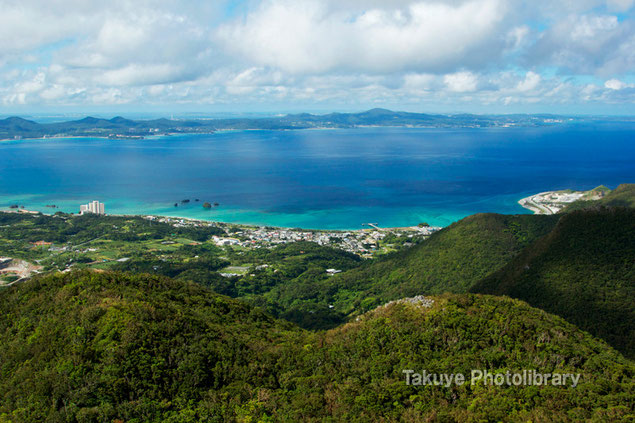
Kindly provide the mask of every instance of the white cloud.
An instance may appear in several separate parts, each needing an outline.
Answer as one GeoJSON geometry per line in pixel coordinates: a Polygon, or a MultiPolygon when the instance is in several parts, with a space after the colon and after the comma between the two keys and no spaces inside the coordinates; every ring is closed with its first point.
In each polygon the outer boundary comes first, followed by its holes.
{"type": "Polygon", "coordinates": [[[458,72],[453,74],[449,74],[444,76],[444,81],[448,89],[453,92],[474,92],[477,88],[478,81],[477,76],[470,72],[464,71],[462,72],[458,72]]]}
{"type": "Polygon", "coordinates": [[[530,32],[530,28],[526,25],[522,25],[513,28],[508,32],[507,37],[510,50],[516,50],[524,46],[527,42],[530,32]]]}
{"type": "Polygon", "coordinates": [[[556,66],[565,71],[580,74],[593,74],[602,75],[632,72],[635,64],[635,28],[631,21],[619,22],[616,16],[604,15],[572,15],[558,22],[552,27],[543,33],[534,47],[528,55],[528,62],[556,66]]]}
{"type": "Polygon", "coordinates": [[[436,80],[436,76],[432,74],[411,73],[404,75],[404,81],[403,88],[410,90],[428,90],[433,88],[435,84],[436,80]]]}
{"type": "Polygon", "coordinates": [[[616,16],[583,16],[575,22],[572,28],[568,25],[564,27],[573,29],[570,33],[570,39],[577,43],[587,43],[599,37],[603,37],[607,34],[615,30],[618,26],[618,21],[616,16]]]}
{"type": "Polygon", "coordinates": [[[541,76],[534,72],[528,71],[526,75],[524,80],[519,82],[516,88],[518,91],[522,91],[524,92],[533,90],[537,88],[541,81],[541,76]]]}
{"type": "Polygon", "coordinates": [[[124,104],[128,102],[119,89],[110,88],[110,89],[98,91],[91,96],[91,100],[94,104],[103,105],[109,105],[124,104]]]}
{"type": "Polygon", "coordinates": [[[336,70],[351,70],[367,72],[391,72],[403,70],[429,71],[451,68],[467,60],[484,62],[492,50],[491,42],[496,39],[496,28],[502,21],[504,14],[503,4],[497,0],[475,0],[456,5],[424,2],[414,3],[403,9],[370,9],[358,15],[352,15],[340,10],[329,10],[323,3],[309,0],[290,1],[284,0],[266,1],[259,9],[249,14],[244,20],[224,25],[218,30],[218,39],[229,48],[229,54],[238,53],[246,61],[276,68],[293,73],[315,73],[336,70]],[[480,51],[476,58],[471,56],[489,42],[490,49],[480,51]]]}
{"type": "Polygon", "coordinates": [[[621,90],[625,88],[635,88],[635,84],[630,84],[624,83],[624,82],[617,79],[610,79],[605,82],[604,86],[609,89],[614,90],[621,90]]]}
{"type": "Polygon", "coordinates": [[[17,2],[1,1],[0,6],[0,44],[0,56],[5,56],[17,52],[22,52],[26,50],[62,40],[66,37],[74,35],[83,24],[81,17],[69,13],[67,18],[61,15],[47,16],[46,10],[38,7],[31,7],[27,4],[21,5],[17,2]]]}
{"type": "Polygon", "coordinates": [[[633,81],[635,65],[635,25],[630,15],[634,0],[427,0],[251,0],[240,4],[229,19],[223,17],[225,1],[203,2],[196,0],[112,0],[106,3],[95,0],[0,0],[0,104],[9,105],[163,104],[168,105],[240,104],[299,105],[342,105],[360,108],[385,104],[429,104],[460,110],[463,104],[492,105],[606,103],[635,104],[633,81]]]}
{"type": "Polygon", "coordinates": [[[148,65],[132,64],[124,67],[106,71],[96,76],[95,81],[102,85],[113,86],[148,85],[153,85],[168,82],[172,82],[186,75],[184,67],[170,64],[152,64],[148,65]]]}
{"type": "Polygon", "coordinates": [[[283,83],[283,77],[281,72],[277,71],[271,71],[266,69],[253,67],[239,73],[228,79],[226,83],[225,82],[227,92],[234,94],[248,94],[260,88],[280,87],[283,83]]]}
{"type": "Polygon", "coordinates": [[[62,86],[58,85],[52,85],[47,88],[41,91],[40,96],[43,100],[51,101],[55,100],[62,99],[69,94],[67,90],[62,86]]]}
{"type": "Polygon", "coordinates": [[[17,84],[15,88],[18,92],[25,94],[35,93],[41,91],[45,86],[45,82],[46,76],[43,72],[39,72],[30,79],[25,80],[17,84]]]}
{"type": "Polygon", "coordinates": [[[635,3],[635,0],[607,0],[607,5],[610,10],[614,10],[618,12],[623,12],[627,11],[632,8],[635,3]]]}

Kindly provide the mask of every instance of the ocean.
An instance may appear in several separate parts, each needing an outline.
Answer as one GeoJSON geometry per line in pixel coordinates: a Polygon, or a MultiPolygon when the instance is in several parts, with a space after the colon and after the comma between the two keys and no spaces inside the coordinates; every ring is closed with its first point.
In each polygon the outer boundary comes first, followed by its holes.
{"type": "Polygon", "coordinates": [[[218,132],[214,134],[165,136],[140,140],[114,140],[87,138],[5,141],[0,143],[0,210],[19,203],[29,210],[78,212],[80,205],[96,199],[106,204],[106,212],[113,214],[154,214],[248,224],[321,229],[360,229],[362,223],[374,223],[384,227],[412,226],[424,221],[432,225],[446,226],[468,215],[480,212],[530,213],[516,203],[520,198],[543,191],[563,189],[589,189],[602,184],[613,188],[620,183],[635,182],[635,123],[594,123],[525,128],[463,129],[367,128],[320,130],[218,132]],[[202,203],[220,203],[212,209],[203,209],[202,203]],[[58,209],[46,208],[53,203],[58,209]]]}

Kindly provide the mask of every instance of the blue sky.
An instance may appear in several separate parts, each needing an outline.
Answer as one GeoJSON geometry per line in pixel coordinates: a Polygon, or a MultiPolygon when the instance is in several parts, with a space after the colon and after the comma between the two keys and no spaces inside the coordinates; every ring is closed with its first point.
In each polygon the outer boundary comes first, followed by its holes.
{"type": "Polygon", "coordinates": [[[449,0],[443,1],[419,0],[264,0],[221,1],[111,0],[107,2],[84,0],[0,0],[0,114],[95,112],[108,113],[221,113],[260,112],[264,113],[350,111],[379,107],[424,112],[616,114],[635,114],[635,26],[632,13],[635,0],[449,0]]]}

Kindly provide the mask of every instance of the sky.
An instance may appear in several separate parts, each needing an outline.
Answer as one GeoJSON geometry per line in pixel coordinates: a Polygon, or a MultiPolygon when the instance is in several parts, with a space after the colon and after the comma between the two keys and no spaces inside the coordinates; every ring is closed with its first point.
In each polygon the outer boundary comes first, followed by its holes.
{"type": "Polygon", "coordinates": [[[453,113],[494,113],[635,114],[635,0],[416,0],[240,0],[236,1],[168,0],[0,0],[0,114],[46,113],[187,113],[265,113],[359,111],[377,107],[420,112],[453,113]]]}

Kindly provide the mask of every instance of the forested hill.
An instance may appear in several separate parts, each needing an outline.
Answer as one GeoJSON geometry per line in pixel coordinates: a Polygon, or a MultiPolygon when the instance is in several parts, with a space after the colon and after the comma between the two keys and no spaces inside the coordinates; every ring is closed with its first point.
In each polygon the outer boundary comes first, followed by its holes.
{"type": "Polygon", "coordinates": [[[73,422],[122,421],[199,421],[193,408],[205,408],[209,417],[233,414],[234,407],[247,406],[250,400],[257,398],[257,389],[276,389],[279,369],[276,363],[280,355],[271,347],[295,338],[285,332],[299,333],[290,323],[276,320],[238,301],[216,294],[197,284],[146,275],[85,272],[38,277],[0,292],[0,422],[24,422],[67,421],[73,422]]]}
{"type": "Polygon", "coordinates": [[[305,372],[304,387],[321,379],[334,387],[324,392],[333,400],[332,408],[337,413],[335,421],[370,421],[395,420],[415,422],[436,421],[512,421],[523,422],[584,421],[621,421],[633,414],[634,381],[633,363],[614,354],[614,350],[563,320],[521,302],[500,297],[446,294],[432,298],[434,302],[429,308],[407,302],[380,307],[353,322],[325,333],[325,347],[313,353],[311,372],[305,372]],[[534,368],[549,372],[580,371],[587,385],[569,389],[527,387],[465,386],[444,389],[428,385],[416,391],[403,386],[403,379],[394,375],[404,370],[469,374],[472,369],[489,369],[502,373],[534,368]]]}
{"type": "Polygon", "coordinates": [[[604,339],[631,357],[635,357],[635,244],[635,208],[603,208],[602,207],[572,212],[564,215],[552,233],[533,244],[500,270],[472,287],[473,292],[504,295],[524,300],[532,305],[561,316],[585,330],[604,339]]]}
{"type": "Polygon", "coordinates": [[[546,235],[555,225],[560,216],[477,214],[465,218],[434,234],[426,241],[411,248],[368,263],[364,266],[346,272],[327,281],[330,292],[338,292],[333,300],[337,306],[349,312],[353,310],[365,310],[394,299],[422,294],[436,294],[445,292],[464,293],[476,282],[502,267],[525,247],[540,237],[546,235]]]}
{"type": "Polygon", "coordinates": [[[627,419],[633,412],[635,365],[604,343],[561,319],[515,300],[475,295],[447,295],[381,307],[344,326],[325,332],[309,332],[272,318],[245,305],[191,283],[150,276],[84,271],[36,278],[0,291],[0,422],[60,421],[79,422],[116,421],[136,422],[319,421],[578,421],[582,420],[613,421],[627,419]],[[581,374],[578,386],[500,386],[492,385],[410,386],[405,383],[403,370],[470,374],[472,368],[504,373],[533,369],[539,372],[581,374]]]}
{"type": "Polygon", "coordinates": [[[566,122],[572,119],[550,115],[472,115],[468,114],[450,115],[398,112],[382,109],[374,109],[361,113],[333,113],[324,115],[300,114],[261,118],[201,119],[179,120],[160,119],[146,120],[131,120],[119,116],[111,119],[89,117],[73,121],[49,123],[40,123],[18,117],[0,118],[0,139],[29,138],[37,138],[51,136],[140,137],[159,134],[182,133],[210,133],[217,130],[234,129],[256,129],[275,130],[321,128],[348,128],[368,126],[454,127],[483,127],[532,126],[553,125],[555,121],[566,122]]]}

